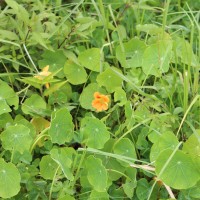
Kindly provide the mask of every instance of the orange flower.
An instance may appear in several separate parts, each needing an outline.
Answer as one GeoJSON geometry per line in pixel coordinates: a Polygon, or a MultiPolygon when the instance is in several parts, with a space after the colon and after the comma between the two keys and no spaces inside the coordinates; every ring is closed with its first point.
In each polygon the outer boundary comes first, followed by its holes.
{"type": "MultiPolygon", "coordinates": [[[[34,76],[36,78],[40,80],[42,80],[46,77],[52,74],[50,73],[52,72],[47,71],[49,70],[49,65],[48,65],[42,69],[42,72],[39,72],[38,75],[34,76]]],[[[46,83],[45,85],[48,90],[49,87],[49,83],[46,83]]]]}
{"type": "Polygon", "coordinates": [[[92,107],[94,108],[99,112],[105,110],[109,109],[108,108],[108,104],[110,100],[109,100],[108,96],[98,93],[100,92],[95,92],[94,94],[94,98],[95,98],[92,102],[92,107]]]}

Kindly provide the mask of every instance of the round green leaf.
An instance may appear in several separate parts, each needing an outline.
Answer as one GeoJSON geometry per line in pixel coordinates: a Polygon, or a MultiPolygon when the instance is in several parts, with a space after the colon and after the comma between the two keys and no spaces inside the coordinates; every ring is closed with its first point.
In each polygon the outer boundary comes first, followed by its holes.
{"type": "Polygon", "coordinates": [[[122,88],[116,88],[115,91],[114,96],[114,100],[116,103],[117,101],[119,106],[124,106],[122,105],[126,104],[127,100],[126,93],[122,88]]]}
{"type": "Polygon", "coordinates": [[[195,156],[200,156],[200,130],[198,130],[197,129],[196,134],[192,134],[188,139],[183,145],[183,151],[185,151],[185,152],[195,156]]]}
{"type": "Polygon", "coordinates": [[[20,190],[20,181],[21,179],[20,174],[18,170],[15,165],[11,163],[7,163],[2,159],[0,159],[0,197],[5,198],[9,198],[13,196],[17,195],[17,194],[20,190]]]}
{"type": "Polygon", "coordinates": [[[156,172],[157,176],[165,183],[169,186],[175,189],[186,189],[191,187],[195,185],[200,178],[200,174],[196,166],[193,162],[192,158],[187,154],[179,150],[175,153],[171,160],[167,161],[171,155],[173,151],[171,150],[166,150],[161,153],[155,162],[156,172]],[[169,162],[163,172],[162,171],[167,162],[169,162]]]}
{"type": "Polygon", "coordinates": [[[58,166],[58,164],[49,156],[51,155],[45,155],[47,156],[43,156],[40,162],[39,167],[40,165],[40,170],[41,176],[45,179],[53,180],[53,178],[55,174],[56,170],[58,166]]]}
{"type": "Polygon", "coordinates": [[[100,62],[101,58],[100,49],[96,48],[93,48],[86,50],[80,53],[78,59],[81,64],[82,65],[86,68],[91,69],[89,70],[94,71],[99,72],[100,70],[100,62]]]}
{"type": "Polygon", "coordinates": [[[49,136],[50,134],[53,143],[64,144],[65,142],[69,142],[72,140],[74,131],[73,132],[74,126],[74,125],[72,121],[72,117],[68,109],[66,108],[61,108],[61,109],[55,112],[51,123],[49,131],[49,136]]]}
{"type": "Polygon", "coordinates": [[[31,136],[30,135],[30,129],[26,127],[23,125],[16,125],[14,126],[9,126],[6,130],[2,132],[0,138],[1,136],[2,145],[4,149],[12,151],[18,151],[22,154],[24,151],[29,150],[33,140],[31,136]]]}
{"type": "MultiPolygon", "coordinates": [[[[115,91],[115,89],[122,86],[122,78],[117,74],[110,68],[107,68],[106,70],[97,76],[97,81],[100,86],[104,86],[108,92],[112,92],[111,93],[115,91]]],[[[114,70],[119,71],[119,70],[113,67],[114,70]]]]}
{"type": "Polygon", "coordinates": [[[178,144],[178,140],[175,135],[171,132],[168,131],[168,132],[163,133],[159,138],[153,145],[151,149],[150,158],[151,162],[155,161],[159,155],[163,151],[169,149],[174,150],[178,144]]]}
{"type": "Polygon", "coordinates": [[[146,47],[145,43],[137,38],[133,38],[135,39],[131,39],[129,42],[123,44],[124,51],[122,48],[120,44],[116,49],[116,57],[120,62],[122,66],[122,67],[127,68],[139,67],[142,66],[142,60],[144,52],[144,51],[146,47]]]}
{"type": "Polygon", "coordinates": [[[169,39],[168,41],[159,41],[159,42],[148,47],[145,51],[143,57],[143,63],[142,68],[145,74],[148,75],[152,75],[159,76],[163,73],[167,72],[169,69],[169,63],[171,58],[172,48],[172,43],[169,39]]]}
{"type": "Polygon", "coordinates": [[[89,117],[84,117],[81,122],[81,126],[80,131],[82,135],[83,133],[83,142],[89,147],[99,149],[103,148],[105,143],[109,140],[110,136],[110,133],[108,132],[106,127],[104,123],[98,119],[97,118],[89,117]]]}
{"type": "Polygon", "coordinates": [[[100,159],[96,158],[93,156],[89,156],[86,161],[87,176],[88,180],[95,190],[99,192],[104,192],[106,191],[107,183],[107,172],[105,168],[102,164],[102,161],[100,159]]]}
{"type": "Polygon", "coordinates": [[[4,99],[0,100],[0,115],[4,113],[6,113],[11,112],[11,111],[10,107],[9,107],[4,99]]]}
{"type": "Polygon", "coordinates": [[[42,111],[46,109],[46,104],[42,97],[36,94],[33,94],[29,99],[28,97],[22,105],[22,111],[26,114],[35,115],[33,114],[39,115],[37,114],[42,114],[42,111]]]}
{"type": "Polygon", "coordinates": [[[68,80],[71,84],[76,85],[84,83],[87,81],[87,74],[85,70],[82,66],[78,65],[72,61],[68,60],[65,64],[64,68],[64,72],[68,80]]]}
{"type": "MultiPolygon", "coordinates": [[[[122,138],[119,142],[117,141],[113,148],[114,153],[118,154],[119,155],[120,155],[134,159],[136,159],[137,158],[135,150],[135,147],[131,140],[127,138],[122,138]]],[[[122,164],[127,166],[128,164],[123,162],[119,162],[122,164]]]]}
{"type": "Polygon", "coordinates": [[[74,176],[73,176],[71,168],[73,156],[75,153],[74,149],[72,148],[65,147],[65,148],[52,149],[50,152],[51,156],[51,157],[61,168],[64,174],[68,179],[72,181],[74,178],[74,176]]]}
{"type": "MultiPolygon", "coordinates": [[[[0,100],[6,100],[6,103],[10,106],[14,105],[16,109],[18,108],[19,100],[18,96],[16,94],[10,86],[5,82],[0,80],[0,92],[1,90],[0,96],[0,100]]],[[[7,107],[6,109],[8,109],[7,107]]]]}
{"type": "Polygon", "coordinates": [[[93,83],[89,84],[85,89],[84,87],[83,91],[80,96],[80,104],[83,108],[93,110],[95,109],[92,107],[92,102],[94,99],[94,93],[96,92],[105,93],[105,90],[101,89],[98,85],[99,84],[93,83]]]}

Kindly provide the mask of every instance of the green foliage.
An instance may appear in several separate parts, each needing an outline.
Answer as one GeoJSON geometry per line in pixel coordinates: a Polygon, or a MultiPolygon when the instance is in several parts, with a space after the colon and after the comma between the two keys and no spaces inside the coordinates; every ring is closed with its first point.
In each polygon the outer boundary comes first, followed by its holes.
{"type": "Polygon", "coordinates": [[[104,200],[113,199],[154,200],[160,199],[196,200],[200,199],[200,125],[199,120],[200,112],[200,90],[199,83],[200,49],[198,1],[159,1],[107,0],[45,1],[6,0],[0,2],[0,160],[0,198],[5,199],[55,200],[96,199],[104,200]]]}

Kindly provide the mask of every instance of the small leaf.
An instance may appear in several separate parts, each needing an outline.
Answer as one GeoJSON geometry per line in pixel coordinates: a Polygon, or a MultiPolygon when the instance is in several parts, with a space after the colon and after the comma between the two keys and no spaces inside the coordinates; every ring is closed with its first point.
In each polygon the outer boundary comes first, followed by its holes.
{"type": "Polygon", "coordinates": [[[58,167],[58,164],[49,156],[51,155],[45,155],[47,156],[43,156],[40,162],[39,167],[40,165],[40,170],[41,176],[45,179],[53,180],[53,178],[58,167]]]}
{"type": "Polygon", "coordinates": [[[155,161],[158,157],[160,153],[161,153],[165,150],[169,149],[174,150],[178,144],[178,140],[175,135],[171,132],[167,131],[169,132],[164,132],[159,138],[153,145],[151,149],[150,158],[151,162],[155,161]]]}
{"type": "Polygon", "coordinates": [[[5,100],[3,99],[1,100],[0,101],[0,115],[4,113],[7,113],[12,111],[8,105],[7,104],[5,100]]]}
{"type": "MultiPolygon", "coordinates": [[[[107,68],[106,70],[97,76],[97,81],[100,86],[104,86],[107,90],[107,91],[111,93],[115,91],[115,89],[122,86],[122,78],[115,73],[111,68],[107,68]]],[[[113,69],[119,71],[119,70],[113,67],[113,69]]]]}
{"type": "Polygon", "coordinates": [[[16,109],[18,108],[19,100],[18,96],[15,93],[11,87],[5,82],[1,80],[0,81],[0,92],[1,90],[0,96],[0,100],[6,100],[7,104],[10,106],[14,105],[16,109]]]}
{"type": "Polygon", "coordinates": [[[42,97],[36,94],[33,94],[31,97],[27,98],[23,104],[22,105],[22,110],[25,114],[36,115],[41,115],[44,113],[41,111],[46,109],[46,104],[42,97]]]}
{"type": "Polygon", "coordinates": [[[1,133],[2,147],[3,145],[4,149],[12,151],[12,150],[17,151],[18,151],[21,153],[22,153],[27,150],[29,150],[33,140],[31,136],[30,135],[30,129],[26,127],[23,125],[16,125],[14,126],[9,126],[6,130],[1,133]]]}
{"type": "Polygon", "coordinates": [[[1,157],[0,160],[0,197],[5,198],[9,198],[13,196],[17,195],[20,190],[20,181],[21,179],[20,174],[18,170],[15,165],[11,163],[6,163],[1,157]]]}
{"type": "Polygon", "coordinates": [[[143,63],[142,68],[145,74],[148,75],[154,75],[159,77],[161,74],[167,72],[169,69],[169,65],[171,57],[172,49],[172,41],[170,40],[165,41],[163,40],[164,41],[159,41],[155,44],[150,45],[145,51],[143,57],[143,63]]]}
{"type": "Polygon", "coordinates": [[[53,149],[50,151],[51,157],[61,168],[64,174],[67,178],[68,179],[71,181],[75,178],[74,177],[71,170],[72,160],[74,158],[72,158],[75,153],[76,153],[73,148],[70,148],[67,147],[63,148],[53,149]]]}
{"type": "Polygon", "coordinates": [[[102,161],[100,159],[96,158],[93,156],[89,156],[86,161],[87,176],[88,180],[95,190],[99,192],[104,192],[106,191],[107,183],[107,172],[105,168],[102,164],[102,161]]]}
{"type": "MultiPolygon", "coordinates": [[[[122,138],[121,140],[116,142],[113,148],[114,153],[116,153],[116,154],[131,158],[131,159],[135,159],[137,158],[136,156],[135,147],[133,143],[132,143],[130,139],[126,138],[122,138]]],[[[123,162],[119,162],[122,164],[126,166],[130,164],[128,164],[123,162]]]]}
{"type": "Polygon", "coordinates": [[[116,57],[120,62],[122,66],[122,67],[127,68],[133,68],[142,66],[142,60],[144,52],[144,51],[146,48],[146,46],[144,42],[136,38],[135,38],[133,39],[132,39],[128,42],[123,44],[123,47],[119,46],[116,49],[116,57]]]}
{"type": "Polygon", "coordinates": [[[114,101],[119,103],[116,103],[120,106],[122,106],[126,104],[127,100],[126,96],[126,92],[121,88],[116,88],[115,90],[114,97],[114,101]]]}
{"type": "Polygon", "coordinates": [[[89,117],[84,117],[81,122],[81,126],[80,131],[82,135],[83,133],[83,142],[89,147],[99,149],[103,148],[105,143],[109,140],[110,136],[110,133],[108,132],[106,127],[104,123],[98,119],[97,118],[89,117]]]}
{"type": "Polygon", "coordinates": [[[69,82],[74,85],[78,85],[86,82],[87,80],[87,74],[85,70],[82,66],[78,65],[75,63],[69,60],[65,63],[64,70],[64,72],[69,82]]]}
{"type": "Polygon", "coordinates": [[[171,150],[164,150],[159,156],[155,162],[156,172],[157,176],[165,183],[169,186],[175,189],[187,189],[195,185],[200,178],[200,174],[197,170],[197,168],[194,163],[190,155],[186,154],[183,152],[179,150],[175,153],[171,160],[168,161],[169,158],[173,151],[171,150]],[[167,164],[166,168],[165,168],[163,172],[163,167],[167,164]]]}
{"type": "Polygon", "coordinates": [[[92,71],[100,72],[100,59],[101,61],[100,49],[96,48],[93,48],[86,50],[80,53],[78,59],[81,64],[82,65],[86,68],[90,69],[92,71]]]}
{"type": "Polygon", "coordinates": [[[190,154],[194,156],[200,156],[200,130],[198,130],[197,129],[196,134],[192,134],[188,139],[183,145],[183,151],[190,154]]]}
{"type": "Polygon", "coordinates": [[[53,117],[52,120],[51,125],[49,130],[49,134],[51,137],[53,143],[64,144],[65,142],[69,142],[72,140],[74,131],[74,125],[72,121],[72,117],[68,109],[66,108],[61,108],[60,110],[56,111],[54,115],[51,116],[53,117]]]}

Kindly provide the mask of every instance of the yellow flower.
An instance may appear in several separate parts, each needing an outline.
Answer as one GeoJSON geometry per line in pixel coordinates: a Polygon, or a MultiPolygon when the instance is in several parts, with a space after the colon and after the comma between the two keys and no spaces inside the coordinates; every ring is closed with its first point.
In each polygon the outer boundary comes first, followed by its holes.
{"type": "Polygon", "coordinates": [[[108,104],[110,100],[109,100],[108,96],[98,93],[100,92],[95,92],[94,94],[94,98],[95,98],[92,102],[92,107],[96,109],[98,112],[103,111],[108,109],[108,104]]]}
{"type": "MultiPolygon", "coordinates": [[[[39,79],[37,80],[42,80],[46,77],[52,74],[52,73],[48,71],[49,69],[49,65],[48,65],[42,69],[42,72],[39,72],[38,75],[37,75],[33,77],[39,79]]],[[[48,90],[49,87],[49,83],[46,83],[45,85],[48,90]]]]}

